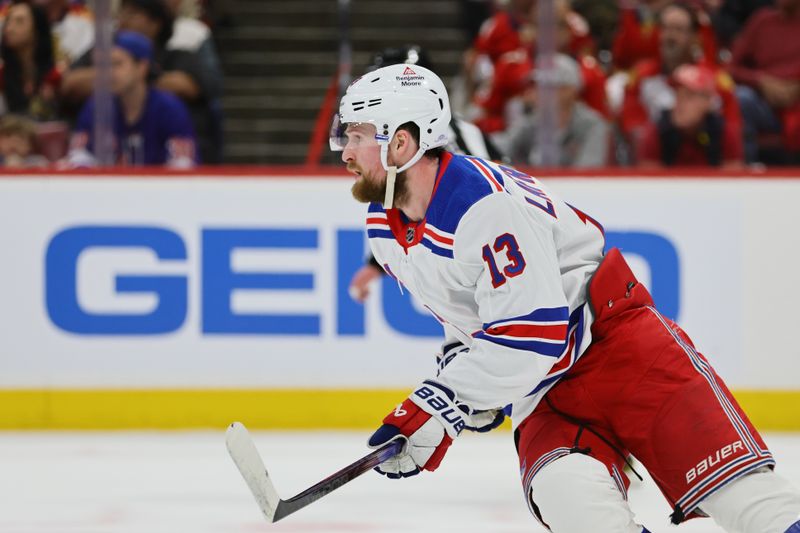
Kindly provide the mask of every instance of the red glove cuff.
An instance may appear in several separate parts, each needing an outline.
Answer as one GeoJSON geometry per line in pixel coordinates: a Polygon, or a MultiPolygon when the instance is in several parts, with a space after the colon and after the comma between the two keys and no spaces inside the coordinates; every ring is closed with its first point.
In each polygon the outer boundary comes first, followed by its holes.
{"type": "Polygon", "coordinates": [[[407,398],[390,413],[383,419],[383,423],[392,425],[398,427],[403,435],[408,437],[415,432],[426,422],[431,418],[431,415],[422,410],[413,402],[407,398]]]}

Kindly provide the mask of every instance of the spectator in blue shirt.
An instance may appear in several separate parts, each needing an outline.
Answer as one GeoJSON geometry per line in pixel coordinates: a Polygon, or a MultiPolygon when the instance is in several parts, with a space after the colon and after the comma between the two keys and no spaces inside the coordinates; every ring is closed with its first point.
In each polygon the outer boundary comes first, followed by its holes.
{"type": "MultiPolygon", "coordinates": [[[[175,168],[190,168],[197,163],[196,139],[189,114],[183,102],[173,94],[156,89],[149,85],[148,74],[153,55],[153,48],[149,38],[139,33],[128,31],[121,31],[116,34],[112,51],[112,91],[114,95],[113,116],[114,152],[116,164],[128,166],[163,165],[175,168]]],[[[70,145],[68,159],[71,166],[93,166],[98,164],[94,155],[93,129],[94,101],[92,97],[82,109],[70,145]]]]}

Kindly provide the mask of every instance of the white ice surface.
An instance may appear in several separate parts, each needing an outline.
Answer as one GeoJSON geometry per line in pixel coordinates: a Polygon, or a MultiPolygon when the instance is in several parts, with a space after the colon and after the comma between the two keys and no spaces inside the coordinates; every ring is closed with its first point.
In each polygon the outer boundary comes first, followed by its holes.
{"type": "MultiPolygon", "coordinates": [[[[0,433],[0,533],[168,533],[343,532],[421,532],[502,533],[544,531],[528,513],[520,487],[516,455],[510,433],[464,436],[452,446],[439,471],[393,482],[371,472],[275,525],[265,523],[247,488],[227,454],[223,428],[216,432],[82,433],[48,432],[0,433]]],[[[305,433],[255,432],[256,443],[283,499],[299,492],[366,453],[366,433],[305,433]]],[[[668,524],[669,509],[650,479],[633,485],[630,500],[638,519],[655,533],[667,532],[708,533],[721,531],[710,519],[693,520],[676,528],[668,524]]],[[[800,487],[800,435],[766,434],[766,439],[778,461],[778,472],[800,487]]]]}

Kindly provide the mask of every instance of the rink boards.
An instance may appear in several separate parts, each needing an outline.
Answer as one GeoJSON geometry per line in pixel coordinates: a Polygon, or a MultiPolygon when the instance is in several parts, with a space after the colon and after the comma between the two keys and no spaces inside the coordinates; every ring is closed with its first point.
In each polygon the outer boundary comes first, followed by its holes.
{"type": "MultiPolygon", "coordinates": [[[[223,426],[233,419],[266,428],[324,428],[369,427],[420,380],[433,374],[440,326],[389,278],[378,284],[365,307],[352,301],[346,292],[349,280],[365,256],[364,208],[349,197],[350,180],[336,176],[231,172],[226,175],[0,176],[0,239],[4,252],[0,270],[0,428],[90,428],[223,426]]],[[[796,343],[800,284],[797,278],[800,180],[791,176],[706,178],[618,177],[555,177],[544,181],[562,197],[604,224],[608,245],[620,247],[665,314],[679,321],[729,384],[761,428],[800,429],[800,349],[796,343]]]]}

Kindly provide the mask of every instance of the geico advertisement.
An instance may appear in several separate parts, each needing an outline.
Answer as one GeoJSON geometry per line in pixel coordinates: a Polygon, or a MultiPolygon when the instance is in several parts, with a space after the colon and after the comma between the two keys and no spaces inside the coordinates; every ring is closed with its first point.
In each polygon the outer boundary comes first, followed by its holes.
{"type": "MultiPolygon", "coordinates": [[[[388,276],[379,283],[365,306],[353,301],[348,294],[349,281],[367,254],[363,207],[350,197],[348,179],[135,178],[28,178],[0,179],[0,208],[2,244],[0,318],[5,327],[0,339],[0,387],[109,387],[124,386],[369,387],[409,386],[434,371],[434,355],[440,343],[441,326],[388,276]]],[[[765,386],[759,381],[769,374],[771,385],[776,387],[775,374],[752,369],[769,352],[772,366],[797,373],[797,357],[785,361],[792,330],[753,333],[748,326],[755,319],[752,306],[768,306],[770,317],[793,312],[785,296],[769,302],[753,287],[776,280],[759,279],[763,260],[749,258],[770,240],[776,247],[792,238],[790,225],[760,234],[756,228],[771,211],[752,207],[770,186],[741,181],[552,179],[552,188],[605,225],[608,246],[620,247],[665,314],[678,320],[722,373],[736,386],[765,386]]],[[[780,201],[799,199],[792,184],[774,183],[775,188],[787,188],[780,201]]],[[[770,272],[790,274],[791,263],[770,272]]]]}

